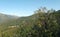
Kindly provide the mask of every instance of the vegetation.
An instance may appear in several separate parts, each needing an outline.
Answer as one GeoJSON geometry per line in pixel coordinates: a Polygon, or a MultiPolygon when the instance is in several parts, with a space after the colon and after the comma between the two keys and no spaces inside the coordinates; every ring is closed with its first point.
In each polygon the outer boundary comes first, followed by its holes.
{"type": "Polygon", "coordinates": [[[15,20],[7,22],[8,23],[4,23],[0,25],[0,37],[60,37],[60,10],[56,11],[52,9],[51,10],[47,10],[44,6],[44,8],[36,10],[34,14],[30,16],[26,17],[21,17],[15,20]]]}

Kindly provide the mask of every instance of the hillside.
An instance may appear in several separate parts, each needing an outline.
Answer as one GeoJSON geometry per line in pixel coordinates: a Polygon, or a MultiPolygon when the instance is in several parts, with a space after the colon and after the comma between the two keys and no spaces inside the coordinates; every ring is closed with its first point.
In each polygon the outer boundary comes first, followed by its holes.
{"type": "Polygon", "coordinates": [[[0,24],[4,22],[4,23],[11,20],[15,20],[19,18],[16,16],[8,15],[0,13],[0,24]]]}
{"type": "MultiPolygon", "coordinates": [[[[46,12],[42,10],[42,11],[39,9],[32,15],[27,17],[20,17],[20,18],[18,18],[18,19],[14,20],[11,19],[12,21],[9,21],[10,22],[4,23],[0,25],[0,37],[60,37],[60,10],[56,11],[55,10],[48,10],[47,13],[46,12]]],[[[10,18],[9,18],[10,19],[10,18]]]]}

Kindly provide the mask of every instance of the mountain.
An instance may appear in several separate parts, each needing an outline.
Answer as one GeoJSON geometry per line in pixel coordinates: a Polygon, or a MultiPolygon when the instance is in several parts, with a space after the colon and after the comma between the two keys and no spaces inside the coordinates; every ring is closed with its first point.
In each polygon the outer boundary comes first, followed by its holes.
{"type": "MultiPolygon", "coordinates": [[[[10,19],[12,17],[10,16],[9,16],[9,20],[13,20],[12,21],[8,21],[7,23],[2,23],[0,26],[0,37],[60,37],[60,10],[56,11],[52,10],[53,11],[50,10],[46,12],[48,13],[43,12],[45,11],[40,11],[40,9],[36,12],[38,13],[34,13],[33,15],[26,17],[20,17],[15,20],[10,19]]],[[[16,17],[12,18],[14,19],[16,17]]]]}
{"type": "Polygon", "coordinates": [[[0,23],[6,22],[6,21],[18,19],[18,17],[16,16],[8,15],[0,13],[0,23]]]}

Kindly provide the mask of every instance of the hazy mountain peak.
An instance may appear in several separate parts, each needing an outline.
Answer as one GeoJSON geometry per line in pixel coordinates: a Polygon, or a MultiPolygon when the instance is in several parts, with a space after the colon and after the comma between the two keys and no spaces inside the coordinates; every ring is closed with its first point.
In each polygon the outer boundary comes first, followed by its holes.
{"type": "Polygon", "coordinates": [[[18,19],[18,17],[16,16],[8,15],[0,13],[0,23],[5,22],[12,19],[15,20],[13,19],[18,19]]]}

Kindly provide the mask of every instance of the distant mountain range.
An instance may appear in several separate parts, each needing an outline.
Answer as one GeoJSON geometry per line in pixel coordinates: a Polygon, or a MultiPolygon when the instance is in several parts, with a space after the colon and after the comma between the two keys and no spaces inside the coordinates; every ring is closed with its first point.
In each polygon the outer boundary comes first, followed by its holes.
{"type": "Polygon", "coordinates": [[[13,19],[14,20],[18,18],[17,16],[8,15],[0,13],[0,23],[2,23],[13,19]]]}

